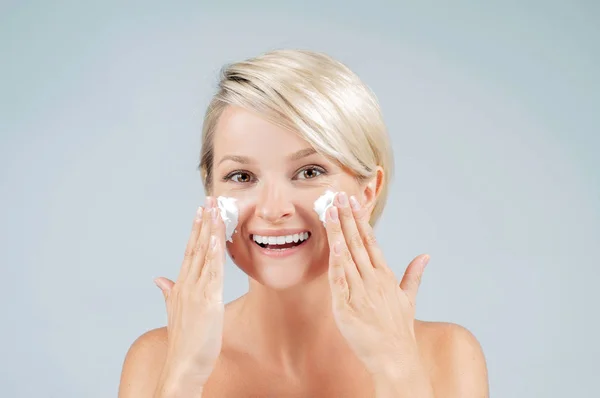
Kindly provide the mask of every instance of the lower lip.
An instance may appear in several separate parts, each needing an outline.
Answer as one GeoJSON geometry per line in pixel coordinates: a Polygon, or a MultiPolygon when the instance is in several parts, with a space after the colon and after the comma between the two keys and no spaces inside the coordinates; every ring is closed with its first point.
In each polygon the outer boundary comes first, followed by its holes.
{"type": "Polygon", "coordinates": [[[252,244],[263,254],[267,256],[278,258],[286,257],[294,254],[306,246],[310,240],[311,236],[308,239],[304,241],[299,245],[286,249],[271,249],[263,248],[257,244],[252,240],[252,244]]]}

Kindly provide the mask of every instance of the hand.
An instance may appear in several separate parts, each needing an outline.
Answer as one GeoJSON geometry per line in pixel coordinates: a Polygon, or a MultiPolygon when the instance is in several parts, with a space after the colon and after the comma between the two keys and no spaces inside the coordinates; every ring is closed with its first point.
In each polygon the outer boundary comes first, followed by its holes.
{"type": "Polygon", "coordinates": [[[224,311],[223,294],[223,269],[225,256],[224,247],[224,226],[213,198],[207,198],[206,208],[200,207],[194,221],[177,282],[173,282],[165,277],[157,278],[155,282],[162,291],[166,302],[168,317],[168,342],[167,355],[159,388],[169,392],[174,388],[186,390],[181,384],[189,382],[189,386],[193,386],[200,390],[211,373],[221,350],[224,311]]]}
{"type": "Polygon", "coordinates": [[[373,230],[369,223],[370,213],[353,198],[349,201],[346,193],[340,193],[335,196],[334,205],[328,209],[326,228],[330,250],[329,275],[334,316],[339,329],[351,348],[372,375],[378,377],[391,371],[396,375],[414,375],[416,371],[420,371],[420,361],[414,332],[415,300],[423,272],[429,258],[427,255],[419,256],[410,263],[399,286],[393,272],[386,264],[382,252],[376,243],[373,230]]]}

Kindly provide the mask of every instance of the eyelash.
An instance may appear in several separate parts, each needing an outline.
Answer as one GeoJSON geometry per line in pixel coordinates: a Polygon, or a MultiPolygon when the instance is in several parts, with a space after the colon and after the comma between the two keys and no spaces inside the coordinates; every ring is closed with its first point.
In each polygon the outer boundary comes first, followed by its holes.
{"type": "MultiPolygon", "coordinates": [[[[237,175],[244,174],[248,174],[252,177],[252,173],[244,170],[234,170],[222,178],[222,182],[228,182],[230,181],[235,183],[244,184],[249,182],[243,182],[233,181],[232,178],[237,175]]],[[[306,166],[299,170],[295,175],[296,176],[299,174],[308,170],[317,170],[320,174],[315,177],[309,178],[303,178],[306,180],[311,180],[321,175],[327,174],[327,171],[323,167],[315,165],[309,165],[311,166],[306,166]]]]}

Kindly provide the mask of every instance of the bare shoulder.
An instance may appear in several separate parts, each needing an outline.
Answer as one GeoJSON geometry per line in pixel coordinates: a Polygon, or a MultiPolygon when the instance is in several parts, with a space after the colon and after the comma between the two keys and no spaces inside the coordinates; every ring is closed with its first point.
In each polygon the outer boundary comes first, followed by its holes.
{"type": "Polygon", "coordinates": [[[160,327],[149,331],[143,334],[134,341],[126,354],[121,375],[119,390],[119,398],[140,397],[152,397],[162,370],[167,350],[167,331],[166,327],[160,327]]]}
{"type": "Polygon", "coordinates": [[[424,364],[428,372],[437,396],[472,398],[484,398],[489,396],[488,377],[486,361],[480,344],[476,337],[466,328],[458,324],[446,322],[433,322],[415,321],[415,331],[418,345],[422,355],[424,364]]]}

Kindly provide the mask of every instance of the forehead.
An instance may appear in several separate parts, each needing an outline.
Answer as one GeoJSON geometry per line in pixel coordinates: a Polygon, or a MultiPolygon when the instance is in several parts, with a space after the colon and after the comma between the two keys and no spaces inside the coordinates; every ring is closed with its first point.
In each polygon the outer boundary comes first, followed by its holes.
{"type": "Polygon", "coordinates": [[[223,110],[217,124],[213,143],[214,147],[215,159],[227,154],[246,155],[259,158],[267,156],[279,155],[283,156],[311,146],[307,141],[295,133],[272,123],[256,114],[239,107],[229,106],[223,110]]]}

